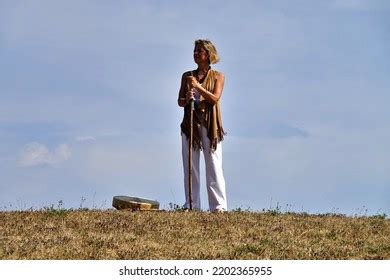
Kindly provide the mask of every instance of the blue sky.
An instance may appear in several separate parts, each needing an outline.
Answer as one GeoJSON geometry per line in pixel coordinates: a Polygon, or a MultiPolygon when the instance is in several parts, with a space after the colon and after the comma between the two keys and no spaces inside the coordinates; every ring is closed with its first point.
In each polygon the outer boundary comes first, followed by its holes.
{"type": "MultiPolygon", "coordinates": [[[[335,212],[352,215],[390,213],[390,112],[388,108],[390,103],[390,2],[386,0],[272,1],[37,1],[0,1],[0,210],[42,208],[63,201],[65,207],[87,207],[110,208],[113,195],[139,196],[159,200],[163,208],[168,208],[170,203],[182,204],[184,198],[179,126],[183,112],[176,104],[181,73],[196,67],[192,60],[193,40],[205,37],[214,41],[220,53],[221,62],[214,67],[225,73],[226,81],[222,101],[224,125],[228,134],[223,144],[229,208],[270,209],[278,205],[284,210],[317,213],[335,212]]],[[[202,189],[203,205],[208,206],[204,183],[202,189]]]]}

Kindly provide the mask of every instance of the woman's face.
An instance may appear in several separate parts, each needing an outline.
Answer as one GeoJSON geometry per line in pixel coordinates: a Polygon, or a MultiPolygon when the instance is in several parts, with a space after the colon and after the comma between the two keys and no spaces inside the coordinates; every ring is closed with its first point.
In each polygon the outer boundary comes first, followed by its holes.
{"type": "Polygon", "coordinates": [[[205,48],[204,48],[199,44],[195,46],[193,53],[193,55],[195,63],[199,64],[200,63],[208,63],[209,61],[209,56],[205,48]]]}

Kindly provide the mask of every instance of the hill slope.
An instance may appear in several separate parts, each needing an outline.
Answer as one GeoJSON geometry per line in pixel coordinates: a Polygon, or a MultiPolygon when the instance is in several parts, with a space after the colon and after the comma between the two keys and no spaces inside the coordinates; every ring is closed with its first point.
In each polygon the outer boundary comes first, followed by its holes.
{"type": "Polygon", "coordinates": [[[172,211],[162,212],[133,212],[108,210],[104,211],[77,211],[58,210],[54,211],[0,212],[0,259],[390,259],[390,221],[382,218],[348,218],[343,216],[286,214],[274,213],[232,212],[215,214],[200,212],[185,213],[172,211]]]}

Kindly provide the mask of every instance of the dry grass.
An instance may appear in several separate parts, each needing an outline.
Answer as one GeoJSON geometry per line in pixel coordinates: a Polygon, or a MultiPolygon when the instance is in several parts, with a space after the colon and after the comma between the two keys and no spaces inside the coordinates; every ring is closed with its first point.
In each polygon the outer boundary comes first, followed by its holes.
{"type": "Polygon", "coordinates": [[[160,212],[132,212],[107,210],[109,211],[48,211],[0,212],[0,259],[390,259],[390,221],[380,217],[348,218],[341,216],[324,215],[324,216],[273,213],[233,212],[220,214],[200,213],[186,213],[174,211],[160,212]]]}

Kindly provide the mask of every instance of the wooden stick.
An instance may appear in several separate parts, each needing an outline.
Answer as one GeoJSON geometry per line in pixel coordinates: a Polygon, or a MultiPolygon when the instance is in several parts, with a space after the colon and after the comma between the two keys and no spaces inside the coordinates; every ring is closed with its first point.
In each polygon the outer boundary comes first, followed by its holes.
{"type": "Polygon", "coordinates": [[[192,162],[193,142],[193,116],[194,104],[194,100],[191,100],[190,103],[190,128],[189,147],[189,172],[189,185],[188,183],[189,188],[188,192],[189,194],[189,209],[191,210],[193,209],[192,192],[192,162]]]}

